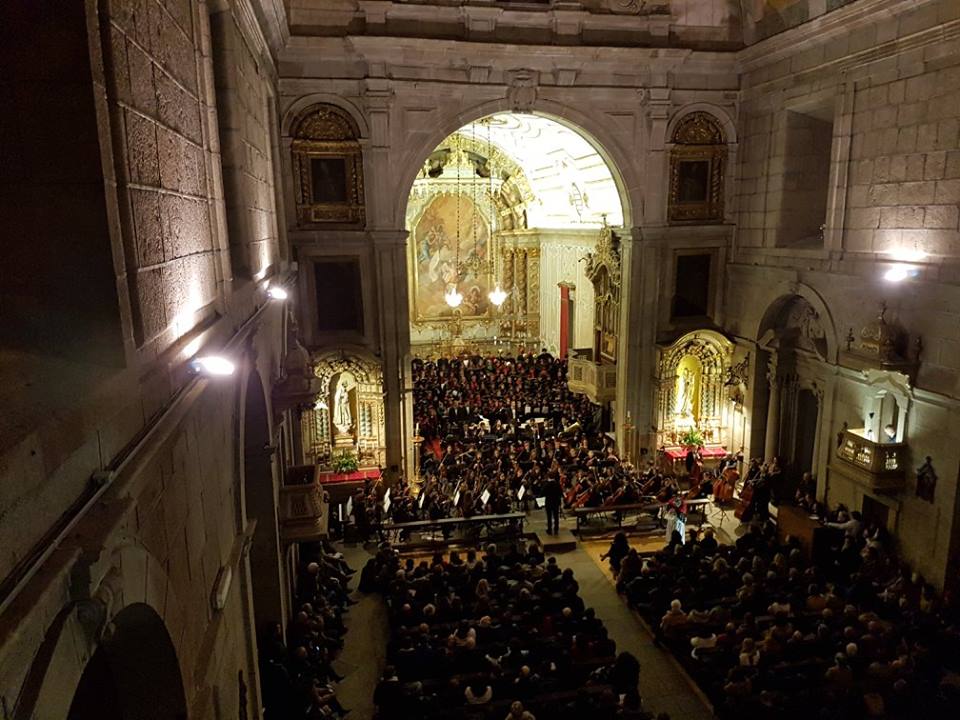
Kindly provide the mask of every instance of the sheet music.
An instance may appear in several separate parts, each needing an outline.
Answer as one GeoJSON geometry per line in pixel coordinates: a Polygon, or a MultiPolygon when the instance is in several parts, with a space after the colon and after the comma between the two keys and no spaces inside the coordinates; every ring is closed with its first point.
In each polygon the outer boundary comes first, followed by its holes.
{"type": "Polygon", "coordinates": [[[485,489],[481,495],[481,500],[483,505],[486,505],[491,495],[489,490],[485,489]]]}
{"type": "Polygon", "coordinates": [[[526,492],[526,486],[521,486],[517,493],[517,497],[518,501],[523,499],[524,496],[526,492]]]}
{"type": "Polygon", "coordinates": [[[459,505],[460,497],[460,492],[461,491],[457,490],[454,495],[453,500],[453,506],[456,507],[459,505]]]}
{"type": "Polygon", "coordinates": [[[544,508],[546,503],[546,498],[544,497],[538,497],[540,498],[536,498],[535,503],[538,509],[539,508],[544,508]]]}
{"type": "Polygon", "coordinates": [[[348,517],[352,515],[353,511],[353,503],[352,496],[347,498],[346,507],[346,514],[348,517]]]}

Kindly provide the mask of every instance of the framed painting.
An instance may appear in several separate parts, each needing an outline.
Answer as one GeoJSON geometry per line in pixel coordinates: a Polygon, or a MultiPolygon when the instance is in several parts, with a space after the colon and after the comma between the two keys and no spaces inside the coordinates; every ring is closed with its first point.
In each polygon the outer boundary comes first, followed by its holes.
{"type": "Polygon", "coordinates": [[[454,312],[445,302],[444,295],[454,284],[463,297],[459,311],[462,318],[474,318],[486,315],[490,308],[488,294],[491,288],[490,237],[488,224],[471,199],[463,195],[439,194],[430,201],[413,226],[412,237],[413,266],[415,279],[413,296],[415,321],[453,320],[454,312]]]}

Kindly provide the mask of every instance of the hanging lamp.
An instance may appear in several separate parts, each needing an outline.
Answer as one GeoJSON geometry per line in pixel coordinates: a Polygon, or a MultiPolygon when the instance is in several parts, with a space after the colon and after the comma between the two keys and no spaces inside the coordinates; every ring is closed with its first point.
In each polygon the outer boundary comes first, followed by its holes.
{"type": "Polygon", "coordinates": [[[444,296],[445,303],[452,309],[458,308],[464,299],[458,288],[460,269],[460,235],[461,231],[460,198],[460,179],[461,147],[459,133],[456,137],[456,151],[455,155],[456,169],[456,227],[455,234],[456,242],[455,257],[454,282],[450,284],[444,296]]]}
{"type": "MultiPolygon", "coordinates": [[[[496,206],[494,198],[493,182],[494,162],[493,164],[491,134],[492,116],[486,118],[487,132],[487,150],[489,193],[489,199],[491,210],[491,218],[490,227],[491,231],[490,246],[493,247],[493,229],[496,218],[495,210],[496,206]]],[[[497,248],[493,248],[495,288],[488,293],[488,299],[495,307],[500,308],[508,297],[508,293],[501,288],[499,278],[499,253],[497,248]]]]}

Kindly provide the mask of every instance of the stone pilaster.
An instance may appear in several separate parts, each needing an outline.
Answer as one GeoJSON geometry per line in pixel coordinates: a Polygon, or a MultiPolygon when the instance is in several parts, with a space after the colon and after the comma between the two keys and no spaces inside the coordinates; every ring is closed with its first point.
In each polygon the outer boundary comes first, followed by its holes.
{"type": "Polygon", "coordinates": [[[634,227],[628,237],[624,232],[621,242],[622,283],[617,365],[617,388],[615,414],[617,440],[620,445],[624,443],[624,429],[628,411],[637,432],[637,442],[641,448],[654,449],[656,429],[655,424],[656,325],[659,305],[660,279],[657,269],[660,265],[661,242],[651,235],[645,236],[639,227],[634,227]]]}

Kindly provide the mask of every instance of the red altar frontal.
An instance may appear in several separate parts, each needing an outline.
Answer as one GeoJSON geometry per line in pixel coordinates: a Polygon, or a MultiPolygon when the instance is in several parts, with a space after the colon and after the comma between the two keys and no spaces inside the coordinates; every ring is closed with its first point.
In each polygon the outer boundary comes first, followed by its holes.
{"type": "Polygon", "coordinates": [[[327,484],[351,482],[361,482],[368,479],[376,480],[380,478],[382,474],[380,469],[375,468],[373,469],[362,469],[347,473],[337,473],[330,471],[321,471],[317,473],[317,480],[322,484],[327,484]]]}
{"type": "MultiPolygon", "coordinates": [[[[705,461],[714,460],[718,460],[724,457],[728,454],[728,450],[721,446],[710,446],[700,449],[701,458],[705,461]]],[[[668,460],[673,461],[681,460],[685,459],[687,452],[687,448],[676,446],[665,448],[663,451],[668,460]]]]}

